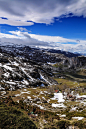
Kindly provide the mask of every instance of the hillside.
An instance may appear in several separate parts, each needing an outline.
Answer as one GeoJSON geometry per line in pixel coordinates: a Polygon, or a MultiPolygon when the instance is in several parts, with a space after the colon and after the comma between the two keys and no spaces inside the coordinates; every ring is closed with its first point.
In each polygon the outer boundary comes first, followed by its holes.
{"type": "Polygon", "coordinates": [[[11,106],[11,105],[15,104],[14,105],[16,104],[10,99],[8,99],[10,104],[9,105],[9,106],[4,103],[1,101],[0,102],[0,128],[3,129],[1,128],[8,129],[6,128],[13,129],[17,129],[15,128],[20,129],[20,128],[23,129],[37,129],[37,128],[33,122],[29,119],[27,115],[24,114],[22,110],[20,110],[15,107],[11,106]],[[14,104],[11,104],[12,103],[14,104]]]}
{"type": "Polygon", "coordinates": [[[55,129],[59,128],[57,129],[65,128],[63,129],[74,127],[77,129],[81,129],[81,128],[83,124],[83,129],[85,129],[86,127],[86,57],[71,53],[61,52],[53,50],[31,48],[28,46],[23,46],[21,47],[17,45],[8,45],[6,46],[0,46],[0,94],[1,108],[2,112],[0,112],[2,122],[0,126],[1,129],[6,126],[7,129],[10,125],[12,129],[13,128],[13,124],[17,126],[14,127],[16,128],[20,128],[25,124],[26,128],[31,128],[50,129],[54,128],[55,129]],[[9,125],[5,124],[6,119],[8,119],[9,124],[9,125]],[[15,110],[20,113],[19,117],[18,118],[18,114],[13,111],[15,110]],[[14,124],[9,122],[12,118],[13,123],[14,124]],[[19,126],[15,123],[17,123],[20,122],[19,126]],[[25,123],[21,124],[22,120],[25,123]],[[35,127],[30,127],[30,125],[32,125],[35,127]],[[15,117],[17,119],[14,121],[15,117]],[[31,122],[32,124],[28,123],[31,122]],[[10,100],[9,98],[10,95],[10,100]]]}

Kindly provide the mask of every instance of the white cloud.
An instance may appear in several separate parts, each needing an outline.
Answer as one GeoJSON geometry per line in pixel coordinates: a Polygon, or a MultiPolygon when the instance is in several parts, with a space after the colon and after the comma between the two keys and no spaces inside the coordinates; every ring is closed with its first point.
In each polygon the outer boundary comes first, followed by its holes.
{"type": "Polygon", "coordinates": [[[21,31],[28,31],[26,28],[20,27],[16,27],[21,31]]]}
{"type": "Polygon", "coordinates": [[[19,21],[10,19],[8,20],[0,18],[0,24],[8,24],[14,26],[30,26],[34,24],[35,23],[31,22],[19,21]]]}
{"type": "Polygon", "coordinates": [[[10,31],[8,32],[12,34],[6,34],[0,33],[0,40],[2,45],[4,42],[18,44],[28,45],[32,47],[35,46],[33,47],[38,46],[48,46],[48,48],[50,44],[47,42],[40,41],[36,39],[32,38],[31,37],[31,36],[26,34],[27,32],[14,31],[10,31]]]}
{"type": "Polygon", "coordinates": [[[62,43],[71,42],[76,42],[76,40],[69,39],[58,36],[49,36],[41,35],[29,34],[32,38],[39,39],[37,40],[42,41],[46,42],[44,41],[49,42],[58,42],[62,43]]]}
{"type": "Polygon", "coordinates": [[[12,35],[10,34],[0,33],[0,37],[1,39],[4,38],[18,38],[18,36],[12,35]]]}
{"type": "Polygon", "coordinates": [[[0,0],[0,17],[5,17],[9,20],[1,19],[0,20],[0,24],[7,24],[17,26],[22,26],[31,25],[34,23],[30,22],[25,22],[28,21],[32,21],[38,23],[44,23],[49,24],[53,22],[54,17],[58,17],[58,18],[66,16],[67,17],[69,17],[69,13],[71,13],[75,16],[82,16],[86,17],[86,0],[39,0],[20,0],[0,0]]]}
{"type": "Polygon", "coordinates": [[[0,33],[0,40],[2,45],[5,41],[6,44],[7,42],[17,44],[30,45],[28,46],[33,47],[48,48],[57,49],[58,51],[58,49],[67,51],[74,52],[86,53],[86,40],[80,40],[80,41],[73,39],[69,39],[58,36],[49,36],[30,34],[28,32],[14,31],[10,31],[8,32],[12,34],[8,34],[0,33]],[[69,43],[70,41],[70,45],[69,43]]]}
{"type": "MultiPolygon", "coordinates": [[[[81,16],[86,17],[86,0],[20,0],[0,0],[0,24],[7,24],[15,26],[29,26],[34,24],[34,22],[38,23],[42,23],[49,24],[54,22],[54,17],[57,17],[58,19],[62,17],[70,17],[69,13],[72,13],[72,16],[81,16]],[[2,19],[1,17],[8,18],[6,19],[2,19]]],[[[10,42],[29,45],[30,46],[37,46],[47,48],[53,48],[66,50],[71,51],[81,52],[85,52],[86,48],[86,40],[80,40],[80,43],[78,40],[74,39],[68,39],[63,37],[57,36],[49,36],[41,35],[29,34],[26,28],[20,27],[18,27],[19,31],[10,31],[11,34],[8,34],[0,33],[0,36],[1,42],[10,42]],[[69,42],[74,43],[78,43],[72,45],[67,43],[69,42]],[[27,31],[25,32],[20,32],[22,31],[27,31]]]]}

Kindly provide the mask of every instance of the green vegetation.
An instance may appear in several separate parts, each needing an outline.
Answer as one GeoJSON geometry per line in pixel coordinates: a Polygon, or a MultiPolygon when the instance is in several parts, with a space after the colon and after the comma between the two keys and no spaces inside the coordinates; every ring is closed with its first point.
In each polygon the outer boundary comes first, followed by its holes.
{"type": "Polygon", "coordinates": [[[83,69],[83,68],[79,70],[78,69],[77,74],[86,76],[86,69],[83,69]]]}
{"type": "Polygon", "coordinates": [[[52,65],[57,68],[62,69],[63,68],[63,64],[59,63],[52,65]]]}
{"type": "Polygon", "coordinates": [[[72,119],[72,117],[77,116],[82,116],[86,118],[86,110],[81,111],[83,112],[79,112],[73,111],[75,112],[69,112],[70,108],[68,108],[64,111],[58,112],[58,113],[65,114],[67,115],[66,119],[63,119],[58,116],[57,113],[57,112],[52,112],[45,110],[41,110],[39,107],[27,105],[26,103],[21,100],[20,99],[19,103],[13,101],[11,97],[10,96],[6,98],[2,98],[0,101],[0,129],[9,129],[7,128],[12,129],[35,129],[43,127],[43,129],[65,129],[71,125],[72,126],[77,126],[81,129],[82,126],[83,128],[84,129],[85,129],[86,125],[86,122],[84,121],[80,121],[80,122],[75,120],[74,122],[72,119]],[[35,115],[36,113],[37,115],[37,116],[35,115]]]}
{"type": "Polygon", "coordinates": [[[67,79],[67,78],[64,79],[60,78],[54,78],[59,84],[58,83],[58,88],[61,90],[68,88],[73,88],[71,89],[78,87],[86,87],[86,83],[84,82],[79,82],[67,79]]]}
{"type": "Polygon", "coordinates": [[[74,111],[72,112],[68,112],[67,111],[66,116],[68,119],[69,120],[73,119],[71,118],[74,117],[85,117],[86,119],[86,114],[82,113],[84,112],[78,112],[74,111]]]}
{"type": "Polygon", "coordinates": [[[78,128],[80,129],[86,129],[86,123],[84,121],[80,120],[81,121],[74,121],[72,124],[72,125],[80,127],[78,128]]]}
{"type": "Polygon", "coordinates": [[[6,98],[2,98],[0,102],[0,125],[1,129],[5,128],[9,129],[7,128],[11,129],[9,128],[14,129],[21,129],[19,128],[24,129],[22,128],[27,129],[35,129],[40,126],[40,122],[45,118],[46,120],[51,122],[54,118],[55,119],[59,120],[59,116],[55,115],[57,114],[49,111],[43,110],[42,110],[38,107],[34,106],[30,106],[29,104],[29,106],[21,100],[20,99],[19,103],[13,101],[11,97],[10,96],[6,98]],[[31,121],[35,121],[34,123],[31,121]],[[37,114],[37,116],[34,115],[37,114]]]}
{"type": "MultiPolygon", "coordinates": [[[[66,109],[60,108],[54,108],[52,107],[52,103],[58,104],[58,100],[53,100],[49,98],[53,98],[55,90],[59,90],[63,92],[64,91],[68,93],[70,88],[70,90],[74,91],[74,94],[78,93],[81,95],[86,95],[85,91],[86,85],[86,81],[82,82],[85,78],[86,75],[85,74],[79,75],[82,74],[78,72],[72,73],[74,72],[63,72],[63,74],[62,75],[62,71],[59,75],[66,78],[59,78],[55,77],[54,79],[58,82],[58,85],[54,85],[46,87],[40,87],[23,89],[19,89],[15,91],[8,91],[8,89],[5,90],[7,90],[7,94],[2,97],[6,96],[5,97],[10,95],[12,97],[3,98],[1,99],[0,114],[1,123],[0,124],[0,129],[5,128],[10,128],[17,129],[24,128],[29,129],[29,127],[32,129],[32,128],[51,129],[65,129],[70,126],[74,127],[75,125],[75,129],[77,127],[80,129],[85,129],[86,127],[86,106],[78,101],[73,101],[69,100],[64,102],[64,104],[67,108],[66,109]],[[39,106],[40,105],[47,109],[45,110],[39,108],[41,107],[33,106],[31,105],[30,101],[29,97],[31,97],[32,101],[39,106]],[[84,117],[82,121],[73,120],[72,116],[73,117],[84,117]],[[74,111],[71,109],[74,107],[78,108],[74,111]],[[61,115],[64,115],[65,113],[66,117],[61,117],[61,115]],[[37,97],[40,100],[36,100],[37,97]],[[26,104],[24,101],[26,98],[26,104]],[[46,101],[50,100],[49,101],[49,102],[46,101]],[[19,101],[19,103],[16,102],[19,101]]],[[[61,69],[60,65],[59,68],[61,69]]]]}
{"type": "Polygon", "coordinates": [[[62,120],[58,122],[59,129],[66,129],[70,124],[70,122],[68,121],[62,120]]]}
{"type": "MultiPolygon", "coordinates": [[[[8,106],[7,105],[2,103],[1,101],[0,103],[0,129],[37,129],[36,125],[20,110],[14,107],[8,106]]],[[[11,104],[14,102],[9,103],[11,104]]]]}

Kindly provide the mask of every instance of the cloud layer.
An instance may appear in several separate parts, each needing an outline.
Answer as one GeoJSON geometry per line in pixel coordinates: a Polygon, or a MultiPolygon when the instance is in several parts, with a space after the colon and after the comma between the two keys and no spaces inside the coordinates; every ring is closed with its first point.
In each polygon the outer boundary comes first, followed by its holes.
{"type": "Polygon", "coordinates": [[[4,17],[8,20],[0,18],[0,24],[7,24],[17,26],[22,26],[31,25],[35,24],[33,23],[34,22],[38,23],[42,23],[49,24],[54,22],[54,17],[57,17],[59,19],[61,17],[69,17],[69,13],[71,13],[75,16],[81,16],[86,17],[86,0],[0,0],[0,17],[4,17]],[[31,23],[30,21],[34,21],[32,22],[31,23]]]}
{"type": "MultiPolygon", "coordinates": [[[[6,44],[12,43],[17,44],[30,45],[28,46],[33,47],[48,48],[57,49],[73,52],[86,53],[86,40],[80,40],[80,41],[73,39],[69,39],[58,36],[45,36],[45,35],[43,36],[34,34],[30,34],[27,32],[23,32],[19,30],[20,31],[9,31],[10,34],[8,34],[0,33],[0,40],[1,44],[7,43],[6,44]]],[[[22,30],[24,29],[22,28],[21,28],[22,30]]]]}

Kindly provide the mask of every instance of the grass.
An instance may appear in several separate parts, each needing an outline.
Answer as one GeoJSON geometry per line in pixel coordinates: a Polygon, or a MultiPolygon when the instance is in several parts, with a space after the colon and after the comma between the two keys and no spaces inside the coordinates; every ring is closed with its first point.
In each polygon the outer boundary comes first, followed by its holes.
{"type": "Polygon", "coordinates": [[[73,88],[78,86],[78,82],[75,82],[67,79],[55,78],[55,80],[59,83],[58,88],[62,90],[68,88],[73,88]]]}
{"type": "Polygon", "coordinates": [[[86,69],[82,69],[78,71],[77,70],[77,74],[86,76],[86,69]]]}
{"type": "Polygon", "coordinates": [[[86,93],[80,93],[80,95],[86,95],[86,93]]]}
{"type": "MultiPolygon", "coordinates": [[[[73,69],[69,70],[71,69],[68,70],[64,70],[54,74],[62,75],[67,78],[74,81],[82,82],[86,82],[86,69],[81,69],[75,70],[73,69]]],[[[62,64],[58,64],[60,63],[56,64],[55,63],[54,67],[59,67],[60,68],[59,66],[61,66],[61,68],[63,67],[62,64]]]]}
{"type": "MultiPolygon", "coordinates": [[[[83,106],[83,103],[81,106],[79,102],[73,101],[68,101],[63,104],[67,106],[67,108],[65,109],[59,108],[57,109],[52,108],[51,104],[54,103],[58,103],[58,101],[56,100],[52,100],[49,98],[53,98],[53,93],[54,92],[55,92],[55,89],[58,89],[62,91],[64,88],[64,90],[68,88],[71,88],[73,90],[78,87],[79,90],[80,87],[84,87],[84,88],[86,87],[86,83],[84,82],[79,82],[66,78],[65,79],[61,78],[53,78],[59,83],[58,85],[54,85],[50,87],[50,86],[43,88],[45,87],[39,88],[41,87],[33,88],[27,88],[26,91],[24,90],[26,89],[19,89],[15,91],[7,91],[8,93],[6,96],[8,95],[9,97],[9,95],[14,96],[17,94],[20,94],[19,96],[15,97],[12,97],[14,101],[22,100],[23,96],[26,100],[27,96],[30,96],[31,98],[32,99],[37,98],[37,97],[41,99],[41,102],[43,98],[42,98],[43,96],[46,100],[50,99],[49,103],[38,103],[38,105],[40,105],[46,108],[47,111],[55,112],[55,113],[58,112],[58,114],[65,114],[68,116],[64,119],[65,118],[60,118],[60,120],[68,120],[68,118],[70,122],[74,121],[72,120],[72,116],[74,116],[74,112],[72,115],[70,111],[71,110],[68,110],[66,109],[71,109],[72,107],[76,107],[76,106],[80,108],[84,107],[83,106]],[[43,92],[45,91],[50,92],[50,94],[43,92]],[[22,92],[26,92],[22,94],[20,93],[22,92]],[[27,92],[29,91],[30,91],[29,94],[27,92]],[[64,111],[67,110],[67,111],[68,112],[64,111]],[[54,91],[53,92],[52,92],[50,91],[54,91]],[[69,111],[69,115],[68,113],[69,111]]],[[[34,122],[38,128],[39,126],[41,129],[43,125],[43,129],[44,127],[48,128],[48,125],[50,129],[54,127],[57,129],[57,126],[55,122],[55,127],[53,122],[56,120],[54,119],[56,119],[54,115],[50,115],[50,112],[49,112],[48,116],[47,114],[43,116],[43,114],[38,114],[37,121],[38,119],[38,123],[35,119],[31,118],[34,122]],[[44,119],[49,123],[44,123],[43,120],[44,119]],[[52,125],[50,124],[53,123],[52,125]],[[51,116],[53,117],[50,117],[51,116]]],[[[86,118],[86,114],[86,113],[82,112],[81,111],[81,115],[80,113],[81,109],[75,112],[76,117],[77,116],[85,116],[86,118]]],[[[86,119],[85,117],[84,121],[86,121],[86,119]]],[[[81,93],[79,94],[83,94],[85,93],[81,93]]],[[[82,108],[85,109],[85,108],[86,107],[82,108]]],[[[36,103],[38,102],[33,102],[36,103]]],[[[58,124],[58,121],[57,122],[58,124]]]]}
{"type": "Polygon", "coordinates": [[[22,110],[18,109],[15,107],[7,106],[6,104],[0,103],[0,129],[6,128],[13,129],[20,129],[18,128],[27,129],[37,129],[36,125],[30,120],[28,116],[23,113],[22,110]]]}
{"type": "Polygon", "coordinates": [[[70,79],[73,80],[80,82],[86,82],[86,76],[84,77],[80,75],[74,74],[66,74],[65,76],[70,79]]]}
{"type": "MultiPolygon", "coordinates": [[[[57,100],[52,100],[48,103],[41,103],[43,100],[44,102],[44,97],[46,101],[54,96],[52,93],[50,94],[43,92],[46,91],[48,92],[47,86],[46,88],[41,88],[37,87],[36,89],[32,88],[22,89],[19,90],[19,89],[15,91],[7,91],[8,94],[4,95],[7,96],[12,96],[13,101],[15,102],[21,100],[27,99],[28,96],[30,96],[33,101],[35,98],[40,98],[41,99],[40,103],[41,106],[48,108],[49,106],[51,109],[50,103],[57,103],[57,100]],[[30,91],[29,94],[26,92],[30,91]],[[19,96],[14,96],[17,95],[19,96]],[[23,92],[25,93],[22,93],[23,92]]],[[[37,103],[37,101],[34,101],[34,103],[37,103]]],[[[29,102],[28,100],[28,104],[31,104],[29,102]]]]}
{"type": "MultiPolygon", "coordinates": [[[[77,113],[77,111],[73,113],[69,112],[70,111],[66,109],[66,112],[64,109],[64,112],[62,108],[61,110],[55,109],[57,110],[52,110],[51,112],[46,110],[44,110],[44,113],[36,113],[39,115],[35,118],[31,118],[31,122],[32,120],[38,128],[43,128],[41,127],[45,128],[49,128],[48,127],[51,129],[52,128],[57,129],[57,124],[59,124],[59,122],[65,120],[63,121],[67,121],[69,118],[69,122],[72,122],[73,120],[71,118],[76,115],[77,116],[85,116],[86,115],[85,110],[83,112],[79,112],[79,110],[77,113]],[[68,116],[64,119],[65,118],[60,118],[60,120],[58,120],[58,116],[56,115],[57,113],[60,114],[65,114],[68,116]],[[45,119],[47,122],[46,124],[44,121],[45,119]]],[[[77,105],[77,107],[79,103],[75,102],[68,102],[66,103],[68,108],[70,105],[70,109],[72,104],[74,106],[77,105]]],[[[24,118],[27,116],[29,118],[27,115],[27,113],[24,109],[20,109],[20,108],[17,110],[20,110],[20,112],[24,113],[24,118]]],[[[32,91],[34,94],[34,90],[36,90],[38,94],[39,92],[40,94],[39,90],[40,91],[39,87],[38,89],[33,89],[31,87],[31,90],[30,89],[26,89],[31,91],[32,91]]],[[[50,103],[58,103],[57,100],[50,100],[50,103]]],[[[42,106],[47,105],[45,106],[50,106],[45,104],[49,104],[47,103],[43,104],[42,102],[42,106]]],[[[28,110],[32,110],[31,107],[29,107],[30,109],[28,110]]],[[[45,91],[45,89],[42,89],[42,91],[45,91]]],[[[20,101],[18,105],[21,104],[20,105],[23,103],[20,104],[20,101]]],[[[21,90],[24,91],[24,89],[21,90]]],[[[51,105],[50,108],[52,108],[51,105]]],[[[13,108],[15,108],[18,109],[16,107],[13,108]]],[[[19,94],[19,89],[18,92],[19,94]]],[[[44,95],[43,93],[42,96],[44,95]]],[[[21,106],[17,106],[20,107],[21,107],[21,106]]],[[[9,101],[8,102],[9,104],[9,101]]]]}
{"type": "Polygon", "coordinates": [[[52,65],[57,68],[62,68],[63,66],[63,64],[59,63],[52,65]]]}
{"type": "Polygon", "coordinates": [[[58,104],[58,100],[52,100],[50,99],[49,103],[52,103],[50,104],[54,103],[58,104]]]}
{"type": "Polygon", "coordinates": [[[65,79],[59,78],[53,78],[59,83],[58,88],[62,90],[63,89],[70,88],[72,88],[81,87],[79,86],[84,87],[86,86],[86,83],[83,82],[83,83],[75,81],[72,81],[66,78],[65,79]]]}
{"type": "Polygon", "coordinates": [[[70,106],[75,106],[80,104],[80,102],[73,101],[69,101],[66,103],[64,103],[65,105],[70,106]]]}

